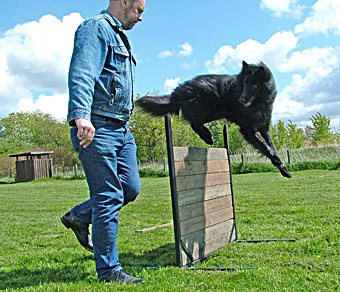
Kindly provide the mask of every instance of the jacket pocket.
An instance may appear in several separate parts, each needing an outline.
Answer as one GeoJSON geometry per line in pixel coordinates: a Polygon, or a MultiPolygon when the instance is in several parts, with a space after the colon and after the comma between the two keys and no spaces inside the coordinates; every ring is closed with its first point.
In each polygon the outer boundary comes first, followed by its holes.
{"type": "Polygon", "coordinates": [[[126,73],[129,67],[129,54],[125,46],[117,45],[113,45],[112,48],[112,63],[116,65],[118,70],[121,72],[119,73],[126,73]]]}

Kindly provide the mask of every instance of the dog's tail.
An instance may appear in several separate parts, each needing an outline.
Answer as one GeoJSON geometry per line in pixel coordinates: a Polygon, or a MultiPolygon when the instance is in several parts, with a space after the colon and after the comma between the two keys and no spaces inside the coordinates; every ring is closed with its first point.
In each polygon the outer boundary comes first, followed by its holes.
{"type": "Polygon", "coordinates": [[[142,108],[142,110],[154,116],[163,116],[167,114],[173,114],[178,115],[179,113],[179,107],[175,105],[171,102],[171,97],[170,95],[166,95],[164,96],[145,96],[136,100],[136,104],[142,108]]]}

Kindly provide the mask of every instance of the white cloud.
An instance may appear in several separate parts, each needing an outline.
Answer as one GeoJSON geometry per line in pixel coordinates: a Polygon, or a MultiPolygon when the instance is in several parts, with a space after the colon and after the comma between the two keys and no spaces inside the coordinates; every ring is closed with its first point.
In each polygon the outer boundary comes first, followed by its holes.
{"type": "Polygon", "coordinates": [[[187,57],[191,56],[193,52],[193,48],[192,47],[188,42],[186,42],[184,43],[179,46],[180,48],[180,50],[178,54],[180,56],[187,57]]]}
{"type": "Polygon", "coordinates": [[[205,63],[207,68],[210,73],[227,73],[227,68],[239,69],[241,65],[241,61],[244,60],[249,63],[258,63],[259,61],[263,61],[273,69],[278,68],[281,63],[286,60],[287,56],[298,44],[298,38],[291,32],[280,32],[273,35],[266,43],[262,44],[260,42],[250,39],[236,46],[235,49],[227,45],[220,47],[216,54],[214,55],[213,60],[209,60],[205,63]]]}
{"type": "Polygon", "coordinates": [[[196,60],[192,60],[194,61],[182,63],[181,66],[184,70],[192,70],[196,68],[197,66],[198,65],[196,60]]]}
{"type": "MultiPolygon", "coordinates": [[[[5,32],[0,39],[0,100],[2,105],[0,115],[19,110],[27,111],[30,107],[29,104],[42,105],[41,103],[35,100],[36,93],[49,91],[60,96],[66,94],[67,90],[67,74],[73,47],[74,32],[83,19],[78,13],[73,13],[64,17],[60,20],[52,15],[46,15],[40,18],[39,20],[17,25],[13,28],[5,32]]],[[[50,106],[53,104],[52,97],[49,97],[50,106]]],[[[66,106],[64,115],[66,116],[67,106],[66,106]]],[[[39,108],[34,109],[43,111],[39,108]]]]}
{"type": "Polygon", "coordinates": [[[167,78],[165,82],[164,83],[164,89],[167,94],[171,93],[173,89],[175,89],[177,87],[180,82],[180,77],[176,77],[178,78],[167,78]]]}
{"type": "Polygon", "coordinates": [[[332,0],[318,0],[313,6],[311,15],[305,19],[305,21],[301,24],[296,25],[295,29],[295,33],[304,36],[312,35],[321,33],[327,35],[332,30],[336,35],[340,35],[340,1],[332,0]]]}
{"type": "MultiPolygon", "coordinates": [[[[277,100],[274,105],[274,119],[289,119],[299,121],[301,127],[310,123],[310,118],[318,112],[327,116],[331,117],[331,126],[334,128],[340,128],[340,89],[340,72],[339,68],[340,62],[340,47],[311,47],[300,51],[294,50],[278,68],[281,72],[293,73],[291,83],[284,88],[278,95],[277,100]]],[[[331,0],[319,0],[312,6],[312,13],[300,24],[296,25],[294,32],[300,39],[317,34],[323,34],[327,36],[332,32],[337,35],[340,35],[340,19],[338,16],[340,13],[340,2],[331,0]]]]}
{"type": "Polygon", "coordinates": [[[161,58],[162,59],[170,57],[174,55],[175,53],[173,51],[167,50],[165,50],[163,51],[158,54],[158,58],[161,58]]]}
{"type": "Polygon", "coordinates": [[[176,56],[185,57],[189,57],[192,55],[193,51],[192,45],[187,42],[184,43],[180,45],[179,44],[179,49],[178,51],[174,50],[166,50],[162,51],[158,54],[158,58],[164,59],[165,58],[176,56]]]}
{"type": "Polygon", "coordinates": [[[299,5],[297,0],[261,0],[260,7],[262,9],[267,9],[273,12],[274,16],[279,17],[280,17],[284,14],[289,14],[294,16],[295,17],[300,17],[305,6],[299,5]]]}
{"type": "Polygon", "coordinates": [[[310,118],[318,112],[323,114],[332,118],[332,125],[335,126],[336,121],[340,119],[340,113],[338,109],[340,108],[340,85],[338,81],[340,78],[340,72],[339,68],[340,62],[340,48],[327,48],[321,49],[315,48],[293,53],[287,64],[282,66],[285,69],[292,72],[301,71],[301,73],[293,75],[291,83],[280,92],[274,105],[274,119],[288,119],[300,121],[302,125],[308,124],[310,118]]]}
{"type": "Polygon", "coordinates": [[[68,94],[64,93],[65,94],[57,94],[50,96],[43,94],[39,95],[39,96],[35,101],[31,98],[23,98],[19,100],[18,111],[29,112],[34,112],[38,110],[44,113],[50,114],[52,116],[60,120],[64,120],[66,119],[68,103],[68,94]]]}
{"type": "Polygon", "coordinates": [[[290,55],[289,59],[287,59],[279,67],[281,72],[285,72],[304,71],[312,70],[316,68],[320,71],[325,69],[329,67],[335,67],[338,63],[338,59],[337,54],[335,48],[330,47],[326,48],[321,48],[313,47],[315,48],[310,48],[300,51],[295,51],[290,55]]]}

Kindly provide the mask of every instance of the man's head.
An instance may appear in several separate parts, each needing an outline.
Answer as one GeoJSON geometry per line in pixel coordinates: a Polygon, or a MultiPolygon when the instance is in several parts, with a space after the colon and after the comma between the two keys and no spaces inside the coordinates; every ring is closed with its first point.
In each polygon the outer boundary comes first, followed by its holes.
{"type": "Polygon", "coordinates": [[[109,13],[113,15],[115,17],[121,22],[123,28],[126,30],[132,29],[137,22],[142,21],[142,14],[144,11],[145,4],[145,0],[110,0],[108,9],[109,13]]]}

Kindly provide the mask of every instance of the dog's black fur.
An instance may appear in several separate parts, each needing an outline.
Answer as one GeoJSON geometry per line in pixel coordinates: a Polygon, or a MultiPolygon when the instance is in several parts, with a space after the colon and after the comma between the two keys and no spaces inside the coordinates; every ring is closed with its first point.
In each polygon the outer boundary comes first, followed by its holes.
{"type": "Polygon", "coordinates": [[[136,103],[145,111],[155,116],[163,116],[167,114],[174,114],[178,115],[181,110],[184,119],[190,123],[193,130],[208,144],[213,144],[211,133],[204,125],[205,123],[224,118],[238,125],[241,133],[247,141],[263,154],[271,160],[272,164],[278,168],[282,175],[289,178],[291,175],[278,156],[276,149],[270,135],[269,130],[274,100],[276,96],[276,85],[272,74],[268,67],[262,62],[256,65],[247,63],[243,60],[241,72],[236,75],[204,75],[195,77],[195,78],[180,85],[169,95],[157,97],[153,96],[146,96],[137,100],[136,103]]]}

